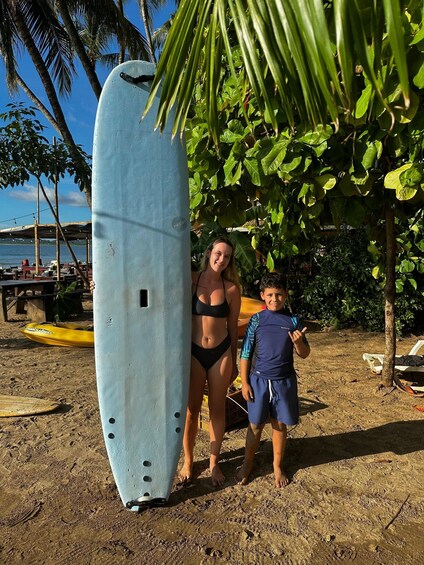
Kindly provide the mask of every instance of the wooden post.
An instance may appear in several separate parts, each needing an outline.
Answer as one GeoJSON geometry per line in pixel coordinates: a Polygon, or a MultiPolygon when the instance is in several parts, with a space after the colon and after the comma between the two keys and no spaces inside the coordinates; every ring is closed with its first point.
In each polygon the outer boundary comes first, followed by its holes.
{"type": "MultiPolygon", "coordinates": [[[[60,265],[61,261],[60,252],[60,241],[59,218],[59,212],[58,189],[58,179],[57,174],[55,174],[54,187],[55,208],[56,214],[55,218],[56,230],[56,253],[57,271],[57,275],[56,277],[58,282],[60,279],[60,265]]],[[[56,147],[56,139],[54,136],[53,141],[54,146],[56,147]]]]}
{"type": "Polygon", "coordinates": [[[40,252],[40,241],[38,235],[38,220],[35,220],[34,227],[35,248],[35,272],[38,276],[39,272],[40,252]]]}
{"type": "Polygon", "coordinates": [[[40,255],[40,241],[38,235],[38,226],[40,222],[40,182],[38,178],[37,189],[37,216],[34,225],[35,250],[35,272],[38,276],[39,273],[40,255]]]}
{"type": "Polygon", "coordinates": [[[87,267],[88,269],[88,265],[90,262],[90,241],[88,237],[86,237],[86,261],[87,267]]]}

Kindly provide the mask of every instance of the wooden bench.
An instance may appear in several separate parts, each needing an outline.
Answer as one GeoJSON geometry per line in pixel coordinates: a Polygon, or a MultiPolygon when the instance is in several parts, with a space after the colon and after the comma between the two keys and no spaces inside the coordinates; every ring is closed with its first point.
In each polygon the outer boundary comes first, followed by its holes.
{"type": "MultiPolygon", "coordinates": [[[[28,317],[34,322],[45,322],[54,321],[54,301],[57,296],[57,292],[53,293],[26,295],[26,312],[28,317]]],[[[71,301],[72,306],[76,313],[80,314],[83,310],[82,303],[82,296],[85,291],[82,289],[76,289],[66,294],[67,299],[71,301]]]]}
{"type": "Polygon", "coordinates": [[[25,297],[26,307],[26,311],[27,317],[31,319],[31,321],[36,322],[44,322],[53,321],[54,319],[53,305],[55,296],[54,294],[35,294],[33,295],[29,295],[25,297]]]}

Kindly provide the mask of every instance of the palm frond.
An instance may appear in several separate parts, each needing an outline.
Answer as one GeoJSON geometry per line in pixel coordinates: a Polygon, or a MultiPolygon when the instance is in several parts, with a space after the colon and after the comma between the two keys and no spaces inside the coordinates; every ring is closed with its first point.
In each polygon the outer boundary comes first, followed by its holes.
{"type": "Polygon", "coordinates": [[[6,2],[0,2],[0,54],[4,61],[6,69],[6,79],[8,87],[11,92],[15,92],[17,89],[17,79],[16,70],[15,47],[20,40],[12,18],[6,2]]]}
{"type": "Polygon", "coordinates": [[[72,48],[68,36],[59,21],[48,0],[39,0],[36,2],[18,2],[18,8],[27,27],[43,59],[47,69],[50,70],[52,78],[57,82],[60,92],[65,95],[71,92],[72,79],[75,73],[72,48]]]}
{"type": "MultiPolygon", "coordinates": [[[[176,104],[174,131],[183,130],[196,79],[194,69],[206,77],[204,81],[205,95],[209,100],[218,95],[221,82],[219,70],[221,53],[223,48],[230,70],[234,72],[232,49],[237,44],[240,48],[247,78],[261,110],[269,114],[274,130],[278,129],[269,95],[271,79],[289,122],[303,122],[314,126],[330,119],[337,125],[340,112],[353,112],[357,97],[357,69],[361,68],[372,86],[373,94],[390,113],[384,81],[383,69],[391,71],[396,67],[406,107],[409,103],[408,75],[404,42],[406,24],[402,19],[408,4],[397,0],[383,0],[383,9],[380,2],[365,3],[357,0],[237,0],[182,0],[173,21],[159,61],[151,95],[145,111],[151,106],[160,83],[163,82],[156,124],[163,128],[168,119],[170,108],[176,104]]],[[[209,127],[214,139],[218,140],[218,118],[212,102],[208,116],[209,127]]]]}

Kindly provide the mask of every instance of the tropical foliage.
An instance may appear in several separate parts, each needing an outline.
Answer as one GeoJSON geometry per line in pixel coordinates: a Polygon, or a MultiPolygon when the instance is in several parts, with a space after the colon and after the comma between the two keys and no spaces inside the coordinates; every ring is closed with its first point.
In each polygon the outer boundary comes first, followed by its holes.
{"type": "MultiPolygon", "coordinates": [[[[60,102],[60,97],[69,95],[75,75],[75,53],[80,60],[96,96],[100,97],[101,87],[95,68],[92,51],[90,58],[89,47],[93,48],[93,41],[88,45],[88,35],[92,40],[97,30],[97,38],[117,39],[123,53],[128,53],[132,58],[147,57],[146,42],[134,25],[126,19],[116,3],[112,0],[73,0],[69,2],[62,0],[0,0],[0,53],[6,66],[6,81],[9,89],[13,92],[18,86],[22,88],[32,102],[45,116],[53,127],[68,146],[76,162],[81,157],[60,102]],[[40,79],[47,98],[49,107],[42,102],[43,96],[37,96],[18,72],[17,58],[22,49],[28,54],[40,79]],[[87,34],[82,33],[83,28],[87,30],[87,34]]],[[[82,185],[89,204],[91,203],[91,182],[82,185]]],[[[89,166],[87,162],[84,177],[90,178],[89,166]]],[[[110,44],[106,40],[102,45],[106,47],[110,44]]]]}
{"type": "Polygon", "coordinates": [[[79,147],[80,159],[75,161],[66,144],[62,142],[50,143],[43,134],[45,127],[37,118],[36,110],[32,108],[27,108],[20,104],[10,104],[7,111],[0,114],[0,120],[4,125],[0,125],[0,188],[21,185],[29,180],[32,175],[37,179],[43,177],[52,182],[57,178],[62,178],[67,174],[74,178],[75,182],[81,186],[90,180],[85,177],[86,169],[85,165],[89,160],[88,155],[79,147]]]}
{"type": "Polygon", "coordinates": [[[200,72],[206,74],[202,89],[208,107],[207,122],[216,144],[219,136],[217,94],[222,91],[221,59],[226,58],[232,76],[236,79],[240,70],[233,56],[233,45],[239,45],[246,77],[243,87],[236,93],[242,103],[247,96],[255,96],[261,114],[267,111],[273,130],[278,132],[279,126],[270,92],[275,91],[278,106],[290,126],[298,126],[299,122],[314,126],[331,120],[337,129],[342,114],[349,116],[357,112],[358,91],[355,71],[360,65],[370,84],[368,95],[373,114],[385,109],[393,122],[394,109],[389,99],[391,79],[395,78],[400,90],[396,106],[408,108],[410,104],[407,64],[404,40],[411,22],[419,23],[421,4],[418,0],[405,1],[387,0],[372,3],[367,0],[267,0],[182,0],[164,47],[163,55],[160,59],[151,97],[151,102],[159,85],[163,81],[158,122],[163,126],[167,119],[170,107],[176,103],[177,107],[174,130],[183,129],[200,72]]]}
{"type": "MultiPolygon", "coordinates": [[[[307,250],[326,224],[359,226],[367,222],[377,230],[372,239],[385,240],[381,232],[385,206],[389,204],[400,218],[413,215],[421,208],[423,199],[422,162],[424,119],[421,101],[424,95],[420,75],[424,57],[414,42],[408,53],[416,65],[411,66],[411,99],[413,103],[407,112],[397,111],[394,127],[387,111],[383,109],[376,119],[367,118],[372,100],[362,101],[363,115],[344,121],[337,131],[330,124],[308,130],[293,130],[285,121],[285,114],[279,110],[277,97],[271,98],[280,133],[274,131],[268,114],[262,116],[255,97],[247,98],[241,106],[237,94],[244,80],[240,54],[233,50],[233,59],[241,70],[236,80],[225,66],[222,81],[223,88],[218,100],[220,110],[217,116],[220,129],[219,148],[211,143],[207,119],[207,102],[200,89],[196,91],[192,117],[187,122],[186,137],[191,173],[190,188],[193,219],[198,223],[216,221],[223,227],[241,225],[252,219],[253,245],[268,257],[268,267],[273,268],[275,260],[307,250]],[[246,114],[250,125],[243,120],[246,114]]],[[[357,74],[358,88],[362,85],[362,93],[369,93],[369,82],[362,72],[357,74]]],[[[400,93],[393,82],[393,96],[400,93]]],[[[384,271],[381,262],[379,274],[384,271]]]]}
{"type": "MultiPolygon", "coordinates": [[[[318,319],[322,325],[337,328],[360,326],[369,331],[382,331],[384,327],[384,295],[382,282],[371,275],[375,266],[374,256],[369,251],[369,238],[365,230],[342,230],[341,234],[322,240],[322,244],[312,255],[314,276],[309,278],[306,284],[300,288],[294,287],[292,292],[297,293],[295,302],[301,305],[303,315],[311,319],[318,319]]],[[[418,265],[411,263],[402,252],[403,259],[397,266],[396,329],[397,336],[413,332],[420,333],[424,330],[424,318],[422,311],[424,284],[424,266],[421,259],[418,265]]],[[[410,244],[410,251],[422,255],[424,248],[424,232],[422,232],[410,244]]]]}
{"type": "MultiPolygon", "coordinates": [[[[395,346],[394,315],[396,262],[410,235],[403,229],[400,235],[395,229],[408,217],[417,218],[422,208],[424,192],[423,161],[424,30],[422,24],[422,4],[413,0],[409,2],[302,2],[297,0],[283,3],[286,9],[275,14],[285,32],[278,33],[268,25],[259,32],[259,23],[282,2],[229,2],[182,3],[164,49],[164,59],[160,61],[157,79],[165,80],[158,122],[162,126],[177,94],[179,98],[174,126],[175,132],[186,123],[190,164],[193,172],[191,186],[193,217],[199,221],[215,219],[225,227],[242,223],[253,213],[258,220],[251,226],[253,246],[267,256],[268,267],[273,268],[283,258],[309,249],[325,224],[360,226],[364,224],[370,226],[369,237],[384,258],[373,274],[384,278],[387,376],[393,369],[395,346]],[[194,19],[210,27],[187,39],[188,23],[194,19]],[[280,56],[297,71],[286,75],[282,84],[276,74],[282,65],[280,56]],[[290,44],[292,32],[298,39],[290,44]],[[194,96],[194,110],[189,106],[194,96]],[[222,202],[233,202],[230,208],[222,202]]],[[[420,262],[419,256],[410,262],[416,270],[420,262]]]]}

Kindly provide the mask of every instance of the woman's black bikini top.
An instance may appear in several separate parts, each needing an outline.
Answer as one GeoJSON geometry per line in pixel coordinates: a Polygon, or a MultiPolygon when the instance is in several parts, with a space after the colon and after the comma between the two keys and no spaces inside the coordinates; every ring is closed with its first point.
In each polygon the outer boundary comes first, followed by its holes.
{"type": "MultiPolygon", "coordinates": [[[[218,318],[224,318],[228,316],[229,312],[229,305],[226,299],[226,296],[223,303],[218,305],[209,305],[203,302],[198,298],[197,294],[197,290],[201,274],[200,272],[196,285],[196,289],[192,297],[192,314],[200,316],[208,316],[218,318]]],[[[224,279],[222,279],[223,287],[225,296],[225,287],[224,279]]]]}

